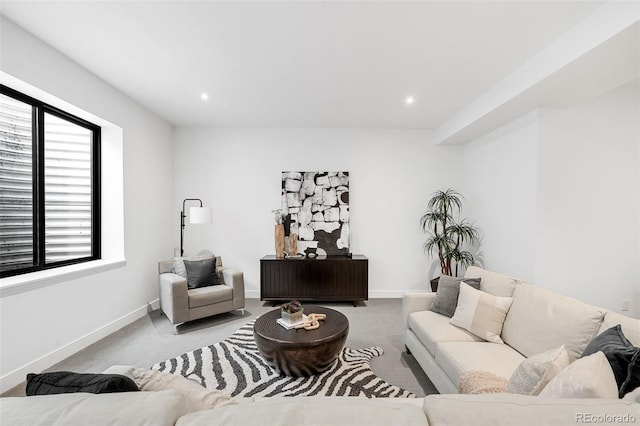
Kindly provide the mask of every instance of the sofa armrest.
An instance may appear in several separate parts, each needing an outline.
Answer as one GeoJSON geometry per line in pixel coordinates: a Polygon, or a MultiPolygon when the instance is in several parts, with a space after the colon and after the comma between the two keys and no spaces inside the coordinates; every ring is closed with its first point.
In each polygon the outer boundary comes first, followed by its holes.
{"type": "Polygon", "coordinates": [[[179,324],[189,320],[188,291],[186,279],[176,274],[170,273],[164,273],[159,275],[160,295],[160,301],[161,309],[173,324],[179,324]]]}
{"type": "Polygon", "coordinates": [[[406,330],[407,327],[408,315],[413,312],[422,311],[429,309],[432,303],[436,293],[428,291],[412,291],[404,293],[402,301],[402,331],[406,330]]]}
{"type": "Polygon", "coordinates": [[[615,424],[630,423],[618,419],[635,417],[636,422],[639,416],[638,405],[631,401],[615,399],[544,398],[544,397],[502,393],[500,394],[464,395],[429,395],[424,400],[423,409],[431,426],[448,425],[479,425],[506,426],[532,424],[547,425],[565,425],[586,423],[609,424],[615,424]],[[597,418],[606,414],[606,418],[597,418]]]}
{"type": "Polygon", "coordinates": [[[223,276],[225,285],[231,286],[233,290],[233,309],[240,309],[244,308],[245,304],[245,292],[244,283],[243,272],[239,270],[225,267],[220,270],[223,276]]]}

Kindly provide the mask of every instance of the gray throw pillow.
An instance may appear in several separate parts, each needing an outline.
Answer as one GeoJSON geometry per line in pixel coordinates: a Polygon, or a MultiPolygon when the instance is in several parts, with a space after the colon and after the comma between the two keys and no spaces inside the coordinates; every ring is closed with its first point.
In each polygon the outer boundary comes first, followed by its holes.
{"type": "Polygon", "coordinates": [[[27,374],[26,393],[27,396],[39,395],[45,395],[82,392],[83,393],[96,393],[94,394],[138,391],[139,389],[135,381],[128,377],[116,374],[106,374],[78,373],[66,371],[56,371],[47,373],[37,374],[31,373],[27,374]]]}
{"type": "Polygon", "coordinates": [[[184,262],[184,260],[194,261],[198,260],[202,260],[215,259],[215,255],[210,252],[193,256],[185,257],[174,257],[172,260],[172,272],[178,275],[183,278],[187,279],[187,274],[184,262]]]}
{"type": "Polygon", "coordinates": [[[620,324],[619,324],[603,332],[592,340],[585,349],[581,357],[589,356],[599,351],[603,352],[611,366],[619,391],[619,398],[623,398],[625,394],[632,391],[640,386],[640,348],[633,345],[626,337],[623,332],[620,324]]]}
{"type": "Polygon", "coordinates": [[[433,302],[429,310],[446,316],[450,318],[454,315],[458,303],[458,299],[460,288],[460,283],[463,281],[474,289],[479,290],[480,286],[481,278],[460,278],[442,275],[439,280],[437,292],[433,302]]]}
{"type": "Polygon", "coordinates": [[[216,272],[215,265],[215,259],[210,259],[194,261],[185,260],[184,260],[187,276],[187,284],[189,289],[193,289],[203,287],[221,284],[216,272]]]}

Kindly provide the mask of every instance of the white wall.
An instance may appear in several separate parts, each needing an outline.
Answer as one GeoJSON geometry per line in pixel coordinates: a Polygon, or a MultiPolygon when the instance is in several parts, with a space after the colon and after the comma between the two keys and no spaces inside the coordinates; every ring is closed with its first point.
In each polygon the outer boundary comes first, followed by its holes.
{"type": "Polygon", "coordinates": [[[468,194],[468,214],[474,218],[485,234],[482,248],[486,267],[530,280],[536,284],[621,313],[623,299],[630,299],[632,306],[627,315],[640,317],[640,252],[638,235],[640,226],[639,193],[640,98],[637,83],[617,89],[579,105],[531,113],[464,147],[465,180],[464,189],[468,194]]]}
{"type": "Polygon", "coordinates": [[[124,183],[124,223],[126,266],[104,271],[78,275],[71,279],[50,279],[24,289],[2,294],[0,301],[1,333],[1,392],[24,380],[25,373],[42,370],[131,321],[146,314],[146,304],[157,299],[157,262],[172,245],[171,228],[173,224],[172,209],[172,133],[169,125],[99,79],[2,17],[1,26],[0,65],[3,71],[32,85],[115,124],[123,129],[124,183]]]}
{"type": "Polygon", "coordinates": [[[422,244],[425,238],[419,227],[419,218],[424,212],[428,198],[433,191],[460,183],[462,173],[459,166],[460,148],[431,146],[429,132],[408,130],[290,129],[224,129],[187,127],[175,129],[175,158],[174,243],[179,246],[179,207],[183,199],[189,197],[200,198],[214,210],[214,225],[187,225],[185,233],[185,255],[207,247],[223,257],[224,264],[243,269],[248,296],[259,297],[259,258],[274,253],[273,218],[271,210],[280,208],[280,175],[282,171],[297,170],[307,171],[322,170],[350,172],[350,204],[353,253],[364,254],[370,259],[369,276],[369,297],[400,297],[404,290],[427,288],[430,263],[422,252],[422,244]]]}
{"type": "Polygon", "coordinates": [[[464,215],[474,221],[481,230],[482,236],[479,259],[485,268],[530,280],[534,278],[536,259],[536,213],[538,146],[538,112],[533,112],[465,146],[463,166],[465,181],[463,186],[466,199],[464,215]]]}
{"type": "Polygon", "coordinates": [[[640,316],[640,276],[638,231],[640,223],[638,188],[640,131],[640,98],[637,84],[622,87],[583,104],[568,108],[546,111],[540,119],[538,225],[536,279],[539,283],[567,294],[578,295],[587,302],[620,312],[623,298],[632,301],[632,314],[640,316]]]}

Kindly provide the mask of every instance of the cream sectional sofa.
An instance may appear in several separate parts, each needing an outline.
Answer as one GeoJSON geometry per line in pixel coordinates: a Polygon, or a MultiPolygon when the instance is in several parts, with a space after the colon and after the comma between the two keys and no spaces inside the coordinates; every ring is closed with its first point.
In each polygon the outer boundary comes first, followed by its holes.
{"type": "Polygon", "coordinates": [[[640,345],[640,321],[598,308],[526,283],[514,278],[472,267],[466,273],[467,277],[482,277],[481,289],[493,294],[514,297],[501,336],[505,344],[488,343],[465,331],[450,324],[448,318],[427,310],[436,294],[429,292],[410,292],[403,299],[403,323],[405,344],[442,394],[412,399],[371,399],[352,397],[300,397],[236,399],[237,404],[196,411],[185,395],[173,389],[97,395],[82,393],[12,398],[0,398],[0,425],[5,426],[28,425],[141,425],[158,426],[245,425],[250,424],[273,425],[404,425],[461,426],[568,425],[584,423],[611,424],[640,423],[640,388],[621,399],[585,399],[549,398],[511,394],[457,395],[457,382],[462,372],[477,369],[490,371],[508,378],[523,359],[529,356],[564,344],[573,358],[578,358],[592,337],[620,323],[625,334],[634,345],[640,345]]]}
{"type": "Polygon", "coordinates": [[[367,426],[401,424],[405,426],[421,426],[429,424],[423,410],[423,399],[371,399],[356,397],[300,397],[242,398],[236,399],[237,404],[195,411],[185,395],[173,389],[159,391],[126,392],[105,394],[72,393],[53,395],[0,398],[0,425],[5,426],[87,426],[209,426],[220,425],[229,426],[266,425],[358,425],[367,426]]]}
{"type": "Polygon", "coordinates": [[[174,426],[230,426],[263,425],[267,426],[294,425],[386,426],[391,425],[416,426],[481,426],[566,425],[577,424],[576,415],[608,415],[600,424],[621,424],[615,419],[635,416],[635,423],[640,421],[640,395],[633,395],[634,399],[616,400],[555,399],[503,394],[479,395],[433,395],[416,399],[390,398],[371,399],[354,397],[284,397],[239,399],[237,405],[228,405],[213,409],[193,411],[185,395],[175,390],[103,394],[98,395],[81,393],[24,397],[0,398],[0,425],[5,426],[174,426]]]}
{"type": "MultiPolygon", "coordinates": [[[[516,278],[470,266],[465,274],[466,278],[481,277],[480,290],[499,296],[513,297],[513,301],[504,322],[501,337],[505,344],[490,343],[461,328],[449,324],[450,318],[428,310],[436,295],[432,292],[408,292],[403,299],[403,330],[406,348],[416,359],[441,394],[454,394],[458,392],[458,381],[463,372],[473,370],[485,370],[508,379],[525,358],[560,346],[564,344],[572,360],[579,358],[587,345],[596,335],[620,323],[624,334],[635,346],[640,346],[640,320],[628,317],[593,306],[522,281],[516,278]]],[[[495,395],[443,395],[439,397],[450,406],[462,407],[475,401],[507,402],[514,399],[525,405],[530,404],[549,403],[541,398],[517,395],[499,394],[495,395]]],[[[573,399],[573,409],[582,402],[573,399]]],[[[615,406],[619,401],[606,401],[615,406]]],[[[640,412],[636,412],[639,423],[640,412]]],[[[590,405],[594,400],[587,400],[590,405]]]]}

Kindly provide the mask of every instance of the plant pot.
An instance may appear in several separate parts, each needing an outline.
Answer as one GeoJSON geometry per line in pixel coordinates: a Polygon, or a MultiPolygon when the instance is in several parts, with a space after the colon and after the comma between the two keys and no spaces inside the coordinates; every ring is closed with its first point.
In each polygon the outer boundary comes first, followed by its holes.
{"type": "Polygon", "coordinates": [[[433,292],[436,292],[437,290],[440,277],[437,277],[430,280],[430,285],[433,292]]]}
{"type": "Polygon", "coordinates": [[[281,311],[281,318],[286,322],[290,324],[298,322],[302,320],[303,318],[303,310],[293,313],[289,313],[285,311],[281,311]]]}

